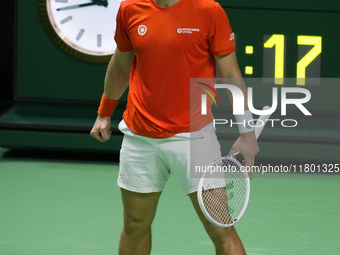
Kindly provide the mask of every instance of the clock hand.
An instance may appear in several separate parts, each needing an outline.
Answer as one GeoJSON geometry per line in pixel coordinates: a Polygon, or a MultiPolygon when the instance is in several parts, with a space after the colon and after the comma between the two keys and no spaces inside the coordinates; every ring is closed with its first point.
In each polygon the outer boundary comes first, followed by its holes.
{"type": "Polygon", "coordinates": [[[76,5],[60,8],[57,9],[57,11],[67,10],[72,9],[85,7],[90,6],[96,5],[101,6],[107,7],[108,5],[108,1],[106,0],[90,0],[93,2],[89,3],[88,3],[76,5]]]}

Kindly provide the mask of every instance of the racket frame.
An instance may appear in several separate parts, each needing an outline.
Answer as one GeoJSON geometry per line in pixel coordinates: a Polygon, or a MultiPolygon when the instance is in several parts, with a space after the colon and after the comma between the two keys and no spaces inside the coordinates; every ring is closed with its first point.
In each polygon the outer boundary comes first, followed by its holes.
{"type": "MultiPolygon", "coordinates": [[[[204,172],[200,178],[197,193],[198,202],[202,212],[207,219],[212,223],[217,226],[222,227],[228,227],[233,225],[241,218],[245,211],[247,207],[249,201],[250,193],[250,182],[248,172],[244,171],[242,172],[245,176],[247,192],[246,193],[246,199],[242,209],[238,217],[235,221],[230,224],[222,224],[214,220],[208,213],[205,208],[203,204],[202,194],[202,190],[203,182],[207,173],[208,172],[204,172]]],[[[262,115],[257,119],[263,121],[263,125],[260,127],[256,127],[255,129],[255,133],[256,139],[258,139],[267,121],[271,115],[270,111],[266,114],[262,115]]],[[[242,167],[239,169],[244,169],[242,165],[239,161],[233,157],[240,153],[239,152],[235,152],[231,154],[226,156],[223,156],[215,160],[209,166],[215,165],[217,161],[222,160],[227,158],[233,161],[242,167]]],[[[270,107],[269,106],[265,106],[264,105],[263,110],[269,111],[270,107]]]]}
{"type": "MultiPolygon", "coordinates": [[[[209,172],[204,172],[201,177],[199,182],[197,194],[198,198],[198,202],[202,212],[207,219],[216,226],[225,228],[234,225],[243,215],[247,207],[249,201],[250,193],[250,181],[248,173],[244,170],[242,172],[244,176],[246,183],[246,194],[245,201],[243,205],[243,207],[237,218],[230,224],[222,224],[213,219],[209,214],[204,206],[202,195],[202,188],[205,177],[208,173],[209,172]]],[[[229,155],[220,157],[210,164],[209,166],[212,166],[216,164],[216,162],[221,161],[224,159],[227,159],[232,161],[236,164],[240,166],[240,169],[245,169],[241,163],[236,159],[233,156],[237,155],[239,153],[234,153],[229,155]]],[[[228,174],[226,171],[225,175],[228,174]]]]}

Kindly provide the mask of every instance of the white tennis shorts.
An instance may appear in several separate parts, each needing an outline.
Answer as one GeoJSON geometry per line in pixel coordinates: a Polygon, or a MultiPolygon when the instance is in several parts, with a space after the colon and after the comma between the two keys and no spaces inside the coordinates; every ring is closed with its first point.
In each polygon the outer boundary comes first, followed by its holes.
{"type": "Polygon", "coordinates": [[[135,192],[144,193],[159,192],[163,190],[168,179],[171,173],[174,174],[179,181],[185,194],[189,194],[197,191],[199,178],[190,177],[190,171],[195,171],[195,166],[200,166],[209,164],[217,158],[221,157],[221,152],[219,143],[212,122],[197,132],[185,133],[180,133],[169,138],[157,139],[141,136],[131,131],[126,125],[123,119],[118,127],[124,134],[120,155],[119,174],[117,182],[118,186],[127,190],[135,192]]]}

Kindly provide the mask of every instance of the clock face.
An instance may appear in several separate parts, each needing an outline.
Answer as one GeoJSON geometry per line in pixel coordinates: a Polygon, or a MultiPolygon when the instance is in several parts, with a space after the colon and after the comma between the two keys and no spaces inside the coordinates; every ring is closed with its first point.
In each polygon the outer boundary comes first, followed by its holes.
{"type": "MultiPolygon", "coordinates": [[[[65,50],[68,52],[77,51],[73,55],[77,56],[82,54],[100,58],[113,54],[116,48],[114,37],[116,25],[116,15],[122,0],[42,0],[46,4],[45,9],[48,20],[54,31],[64,45],[65,50]]],[[[96,60],[90,62],[104,62],[96,60]]],[[[83,60],[87,60],[84,56],[83,60]]],[[[95,58],[88,58],[93,60],[95,58]]]]}

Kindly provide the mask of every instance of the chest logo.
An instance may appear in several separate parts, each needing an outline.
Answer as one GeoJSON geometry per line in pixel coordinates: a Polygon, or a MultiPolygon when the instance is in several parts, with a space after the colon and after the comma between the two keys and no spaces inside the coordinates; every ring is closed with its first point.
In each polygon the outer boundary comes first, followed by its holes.
{"type": "Polygon", "coordinates": [[[178,28],[177,31],[177,33],[185,33],[192,34],[194,32],[198,32],[201,30],[197,28],[178,28]]]}
{"type": "Polygon", "coordinates": [[[147,31],[147,27],[144,25],[140,25],[138,28],[138,34],[140,35],[144,35],[147,31]]]}

